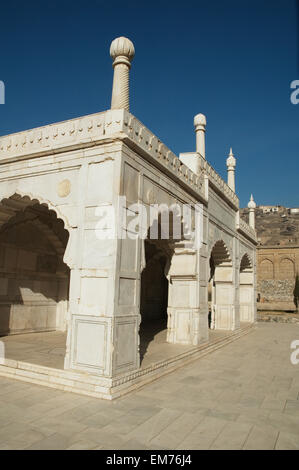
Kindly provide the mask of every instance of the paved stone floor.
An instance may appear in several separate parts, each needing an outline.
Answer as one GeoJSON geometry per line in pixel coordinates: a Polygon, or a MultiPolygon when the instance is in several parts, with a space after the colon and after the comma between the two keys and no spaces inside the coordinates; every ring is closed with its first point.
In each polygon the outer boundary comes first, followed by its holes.
{"type": "Polygon", "coordinates": [[[299,325],[292,324],[259,323],[255,330],[242,338],[118,400],[110,402],[37,386],[0,377],[0,449],[299,449],[299,365],[292,365],[290,361],[290,342],[299,338],[299,325]]]}
{"type": "MultiPolygon", "coordinates": [[[[52,332],[32,333],[0,337],[0,340],[5,343],[5,354],[6,358],[29,363],[60,369],[64,369],[64,362],[66,339],[66,332],[53,331],[52,332]]],[[[167,332],[166,325],[157,322],[153,325],[146,325],[142,332],[140,344],[140,350],[142,358],[141,367],[144,368],[156,362],[164,360],[177,355],[194,348],[195,347],[188,345],[172,344],[166,343],[166,334],[167,332]]],[[[210,330],[210,340],[214,340],[229,335],[229,332],[214,331],[210,330]]]]}

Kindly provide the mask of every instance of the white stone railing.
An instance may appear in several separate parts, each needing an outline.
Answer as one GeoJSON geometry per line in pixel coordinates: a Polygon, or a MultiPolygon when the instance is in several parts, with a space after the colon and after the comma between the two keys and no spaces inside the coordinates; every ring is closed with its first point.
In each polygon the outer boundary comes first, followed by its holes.
{"type": "Polygon", "coordinates": [[[199,175],[196,174],[180,161],[180,159],[168,148],[152,133],[139,121],[132,115],[128,112],[124,112],[124,118],[122,130],[128,137],[154,159],[155,161],[161,165],[173,175],[187,185],[200,196],[200,198],[205,200],[204,177],[203,172],[199,175]]]}
{"type": "Polygon", "coordinates": [[[208,177],[209,181],[214,187],[219,192],[228,200],[235,209],[239,209],[239,200],[237,196],[234,191],[233,191],[216,171],[205,159],[201,157],[201,166],[208,177]]]}
{"type": "Polygon", "coordinates": [[[26,155],[31,155],[36,156],[46,154],[54,153],[61,149],[62,152],[66,146],[66,148],[85,143],[87,144],[102,137],[104,133],[105,112],[52,124],[22,132],[5,136],[0,138],[0,162],[13,157],[22,157],[26,155]]]}
{"type": "Polygon", "coordinates": [[[66,121],[6,136],[0,138],[0,163],[24,157],[35,157],[57,153],[77,148],[87,147],[98,144],[102,140],[108,137],[121,138],[127,138],[143,150],[170,173],[195,192],[201,199],[205,199],[204,184],[204,174],[196,175],[152,133],[139,121],[135,117],[125,110],[110,110],[108,111],[66,121]]]}
{"type": "Polygon", "coordinates": [[[247,237],[256,242],[257,242],[257,238],[256,231],[251,227],[240,217],[239,213],[238,212],[236,219],[236,226],[237,230],[241,232],[247,237]]]}

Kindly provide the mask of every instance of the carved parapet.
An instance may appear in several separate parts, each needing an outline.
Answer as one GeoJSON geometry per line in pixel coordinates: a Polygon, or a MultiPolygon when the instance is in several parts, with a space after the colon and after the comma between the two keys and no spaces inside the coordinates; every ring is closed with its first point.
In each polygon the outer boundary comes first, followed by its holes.
{"type": "Polygon", "coordinates": [[[60,153],[66,151],[95,146],[107,139],[122,139],[137,151],[141,150],[144,157],[165,170],[171,176],[188,188],[204,203],[207,199],[204,181],[207,176],[210,185],[237,211],[239,207],[239,201],[237,196],[208,162],[199,155],[201,169],[197,175],[191,170],[147,128],[129,112],[123,109],[117,109],[53,124],[27,131],[0,137],[0,164],[16,160],[60,153]]]}
{"type": "Polygon", "coordinates": [[[256,231],[251,227],[242,219],[240,217],[239,212],[237,213],[236,222],[236,229],[240,232],[246,237],[253,241],[256,245],[257,243],[257,238],[256,231]]]}
{"type": "MultiPolygon", "coordinates": [[[[130,146],[137,147],[143,150],[145,158],[149,159],[153,163],[164,169],[169,174],[174,177],[194,192],[201,201],[205,201],[204,175],[202,171],[199,175],[192,172],[187,166],[183,164],[175,154],[168,148],[151,132],[137,119],[131,114],[125,110],[116,111],[121,114],[122,112],[122,117],[119,122],[120,129],[127,137],[126,141],[130,146]]],[[[114,112],[112,112],[111,119],[114,119],[114,112]]],[[[107,131],[105,131],[107,136],[107,131]]]]}
{"type": "Polygon", "coordinates": [[[210,164],[203,158],[201,158],[201,166],[204,172],[207,176],[210,184],[234,209],[239,210],[239,199],[235,193],[227,184],[210,164]]]}
{"type": "Polygon", "coordinates": [[[181,162],[178,157],[138,120],[134,116],[124,109],[117,109],[49,125],[31,130],[0,137],[0,164],[24,159],[62,153],[66,151],[95,146],[100,144],[106,140],[112,140],[121,139],[152,163],[164,169],[168,174],[193,192],[200,201],[205,202],[204,175],[202,171],[197,175],[181,162]]]}
{"type": "Polygon", "coordinates": [[[73,148],[85,146],[93,146],[92,142],[101,139],[104,133],[104,128],[105,112],[52,124],[38,128],[2,137],[0,137],[0,163],[13,159],[20,158],[47,155],[64,151],[73,148]]]}

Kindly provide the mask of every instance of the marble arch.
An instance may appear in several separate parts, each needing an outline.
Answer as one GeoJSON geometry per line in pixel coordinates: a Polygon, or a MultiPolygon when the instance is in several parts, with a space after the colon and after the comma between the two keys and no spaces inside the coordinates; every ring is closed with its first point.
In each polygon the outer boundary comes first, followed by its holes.
{"type": "Polygon", "coordinates": [[[58,207],[52,204],[50,200],[48,200],[43,197],[39,195],[33,194],[29,192],[25,192],[17,190],[9,190],[9,189],[3,193],[0,193],[0,211],[1,213],[1,208],[6,200],[16,200],[23,203],[23,207],[27,207],[29,205],[38,204],[48,207],[49,211],[53,211],[56,214],[57,218],[62,220],[66,229],[70,233],[71,229],[70,225],[67,219],[59,209],[58,207]]]}
{"type": "Polygon", "coordinates": [[[0,220],[1,280],[0,325],[0,334],[15,334],[58,330],[65,331],[67,322],[69,278],[69,268],[62,259],[68,242],[69,234],[65,227],[63,220],[58,218],[56,211],[50,210],[46,203],[40,203],[36,198],[32,199],[28,196],[23,196],[16,193],[0,201],[0,220]]]}
{"type": "Polygon", "coordinates": [[[253,267],[253,263],[251,257],[246,253],[242,256],[240,266],[240,270],[242,271],[246,269],[252,269],[253,267]]]}
{"type": "Polygon", "coordinates": [[[234,294],[232,258],[226,245],[223,240],[218,240],[213,246],[210,255],[210,276],[211,298],[211,329],[226,329],[224,330],[234,329],[236,322],[234,304],[234,294]]]}

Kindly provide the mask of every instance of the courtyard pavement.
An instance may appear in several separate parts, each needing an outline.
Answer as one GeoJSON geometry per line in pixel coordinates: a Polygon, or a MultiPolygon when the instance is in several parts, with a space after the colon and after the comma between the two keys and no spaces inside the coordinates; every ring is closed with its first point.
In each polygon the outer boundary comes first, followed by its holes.
{"type": "MultiPolygon", "coordinates": [[[[50,332],[44,332],[13,335],[0,337],[0,339],[5,345],[5,354],[6,358],[57,369],[63,369],[66,346],[66,333],[59,331],[52,331],[50,332]]],[[[146,324],[140,337],[141,367],[145,368],[153,364],[170,358],[193,349],[195,346],[167,343],[167,328],[164,322],[160,323],[156,321],[154,325],[146,324]]],[[[210,330],[210,341],[218,340],[225,337],[230,336],[231,332],[210,330]]],[[[249,324],[242,323],[243,327],[249,324]]]]}
{"type": "Polygon", "coordinates": [[[73,394],[0,377],[0,449],[199,449],[299,449],[299,365],[292,365],[290,359],[292,340],[299,340],[299,324],[259,323],[255,330],[230,344],[124,397],[112,402],[73,394]]]}

